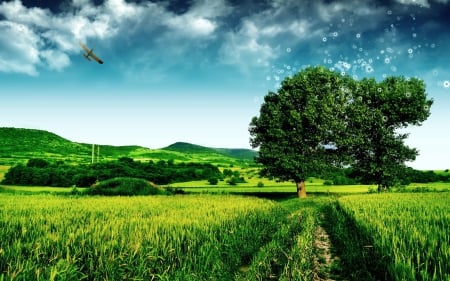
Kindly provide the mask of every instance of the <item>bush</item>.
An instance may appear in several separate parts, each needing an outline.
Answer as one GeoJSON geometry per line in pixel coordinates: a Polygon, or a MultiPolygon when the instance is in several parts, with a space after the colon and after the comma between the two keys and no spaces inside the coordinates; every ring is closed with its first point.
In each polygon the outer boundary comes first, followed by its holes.
{"type": "Polygon", "coordinates": [[[264,187],[264,183],[260,181],[257,183],[257,187],[264,187]]]}
{"type": "Polygon", "coordinates": [[[212,185],[217,185],[218,183],[218,179],[216,178],[212,178],[208,179],[209,184],[212,185]]]}
{"type": "Polygon", "coordinates": [[[323,183],[323,185],[328,185],[326,186],[333,185],[333,181],[329,180],[325,180],[323,183]]]}
{"type": "Polygon", "coordinates": [[[245,179],[242,177],[233,176],[226,182],[230,185],[235,185],[239,183],[246,183],[245,179]]]}
{"type": "Polygon", "coordinates": [[[147,181],[143,179],[132,178],[122,177],[106,180],[101,182],[97,185],[91,188],[88,193],[94,195],[122,195],[126,196],[141,195],[149,195],[166,194],[166,192],[158,188],[154,187],[147,181]]]}

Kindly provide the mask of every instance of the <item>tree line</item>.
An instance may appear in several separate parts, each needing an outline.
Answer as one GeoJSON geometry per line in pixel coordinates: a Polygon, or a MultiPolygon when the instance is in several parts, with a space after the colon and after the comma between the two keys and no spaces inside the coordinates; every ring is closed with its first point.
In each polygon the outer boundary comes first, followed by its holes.
{"type": "MultiPolygon", "coordinates": [[[[445,173],[437,173],[433,171],[428,171],[416,170],[408,166],[399,176],[396,180],[395,185],[407,186],[411,183],[421,183],[444,182],[450,182],[450,172],[446,171],[445,173]]],[[[330,174],[320,176],[325,179],[324,185],[343,185],[366,184],[373,184],[373,182],[370,178],[364,177],[366,176],[359,171],[351,168],[347,168],[343,169],[338,169],[330,174]]]]}
{"type": "Polygon", "coordinates": [[[19,164],[9,169],[2,182],[4,184],[31,186],[86,187],[92,186],[96,182],[118,177],[125,177],[145,179],[159,185],[180,182],[198,180],[206,180],[212,178],[222,178],[222,174],[216,166],[206,163],[176,163],[172,160],[164,161],[165,160],[142,162],[133,160],[132,158],[122,157],[115,161],[102,162],[89,165],[70,165],[60,161],[53,163],[47,161],[43,159],[30,159],[26,165],[19,164]]]}

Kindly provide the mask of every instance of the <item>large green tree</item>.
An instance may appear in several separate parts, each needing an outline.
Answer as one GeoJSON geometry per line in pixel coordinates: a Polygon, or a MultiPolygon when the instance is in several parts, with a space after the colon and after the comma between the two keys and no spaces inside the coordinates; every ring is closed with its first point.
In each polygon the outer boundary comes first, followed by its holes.
{"type": "Polygon", "coordinates": [[[277,93],[271,92],[265,96],[264,101],[261,107],[259,117],[254,117],[250,124],[249,130],[251,137],[250,141],[253,148],[259,148],[259,155],[256,160],[263,165],[261,173],[266,176],[277,178],[284,181],[293,180],[296,184],[299,197],[306,197],[305,178],[321,174],[326,170],[340,165],[345,162],[345,154],[340,153],[340,146],[346,143],[345,134],[346,108],[350,104],[352,97],[350,88],[355,86],[355,81],[323,67],[311,67],[303,70],[292,77],[286,77],[277,93]]]}
{"type": "Polygon", "coordinates": [[[353,160],[352,168],[366,183],[374,183],[378,185],[379,190],[388,188],[397,183],[402,174],[406,172],[405,162],[414,160],[418,153],[416,149],[408,147],[404,142],[408,135],[400,131],[410,125],[418,126],[429,117],[432,100],[427,98],[424,81],[414,78],[407,79],[403,77],[389,77],[378,83],[373,79],[364,79],[360,81],[354,94],[355,102],[349,111],[350,119],[348,130],[353,136],[348,151],[353,160]]]}
{"type": "Polygon", "coordinates": [[[432,100],[428,100],[423,81],[414,78],[390,77],[379,83],[372,79],[365,79],[358,81],[322,67],[309,67],[283,81],[277,93],[270,92],[265,97],[258,116],[252,119],[249,130],[251,136],[250,141],[253,148],[259,148],[259,155],[256,160],[263,165],[261,173],[266,176],[273,177],[283,180],[293,180],[296,184],[299,197],[306,197],[305,179],[310,176],[322,175],[328,170],[345,165],[351,165],[355,172],[368,182],[376,183],[380,188],[392,186],[405,168],[405,161],[414,160],[419,151],[403,144],[408,134],[403,134],[398,131],[410,125],[419,125],[429,117],[432,100]]]}

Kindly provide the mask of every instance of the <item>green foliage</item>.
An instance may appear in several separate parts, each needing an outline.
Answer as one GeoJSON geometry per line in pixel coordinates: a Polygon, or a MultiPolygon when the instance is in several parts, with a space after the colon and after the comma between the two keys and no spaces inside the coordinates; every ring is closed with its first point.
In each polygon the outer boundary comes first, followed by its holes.
{"type": "Polygon", "coordinates": [[[218,179],[216,178],[209,178],[208,181],[210,185],[217,185],[218,183],[218,179]]]}
{"type": "Polygon", "coordinates": [[[0,147],[0,155],[9,155],[19,153],[32,156],[36,153],[46,153],[64,155],[89,155],[90,150],[80,144],[72,142],[68,140],[47,131],[28,129],[8,128],[2,127],[0,130],[0,139],[2,140],[2,144],[0,147]]]}
{"type": "Polygon", "coordinates": [[[240,183],[246,183],[245,179],[242,177],[233,175],[228,181],[227,179],[227,183],[230,185],[236,185],[240,183]]]}
{"type": "Polygon", "coordinates": [[[33,159],[29,159],[27,163],[27,167],[45,168],[49,166],[50,164],[50,163],[43,159],[37,159],[31,158],[33,159]]]}
{"type": "Polygon", "coordinates": [[[433,102],[427,99],[424,82],[416,78],[407,79],[400,77],[389,77],[378,83],[373,79],[364,79],[358,82],[358,86],[354,91],[355,102],[351,108],[348,130],[353,140],[347,148],[354,160],[352,165],[354,172],[360,175],[364,182],[377,184],[383,188],[390,187],[399,183],[402,176],[406,171],[405,161],[414,160],[418,151],[403,144],[408,134],[401,134],[397,131],[410,125],[420,125],[430,114],[430,108],[433,102]]]}
{"type": "Polygon", "coordinates": [[[29,161],[33,164],[22,165],[20,164],[10,168],[4,176],[2,183],[12,185],[45,186],[52,186],[69,187],[75,185],[79,187],[88,187],[95,183],[97,180],[101,181],[117,177],[125,177],[142,178],[153,182],[157,184],[166,184],[174,182],[179,182],[206,179],[215,177],[219,178],[222,176],[218,168],[210,164],[192,163],[180,163],[166,162],[162,160],[156,163],[150,161],[146,163],[139,162],[127,157],[123,157],[116,161],[102,162],[91,165],[69,165],[59,162],[51,164],[43,160],[34,159],[29,161]]]}
{"type": "MultiPolygon", "coordinates": [[[[0,128],[0,137],[2,145],[0,147],[0,162],[5,165],[12,166],[20,163],[24,164],[28,159],[35,158],[43,159],[49,162],[53,162],[57,160],[62,160],[67,163],[78,164],[84,164],[91,163],[92,159],[92,144],[75,143],[47,131],[27,129],[11,128],[0,128]]],[[[232,164],[247,165],[254,165],[253,159],[257,152],[249,149],[221,149],[202,147],[185,143],[184,147],[175,144],[163,149],[152,149],[139,146],[117,146],[105,145],[95,146],[95,162],[108,160],[111,161],[122,157],[126,157],[134,159],[140,159],[144,161],[153,160],[166,160],[189,162],[209,163],[223,166],[232,164]],[[192,147],[199,147],[203,149],[192,149],[192,147]],[[97,154],[98,150],[100,154],[98,158],[97,154]]]]}
{"type": "Polygon", "coordinates": [[[164,150],[180,152],[190,154],[209,154],[213,155],[216,154],[234,158],[247,161],[252,161],[257,154],[257,152],[253,150],[247,149],[238,149],[216,148],[211,148],[193,144],[181,142],[177,142],[164,148],[164,150]]]}
{"type": "Polygon", "coordinates": [[[343,138],[342,132],[345,128],[345,108],[351,102],[351,93],[343,88],[356,82],[346,76],[342,76],[323,67],[309,68],[305,69],[292,77],[286,78],[282,83],[278,93],[270,93],[266,95],[258,117],[254,117],[250,124],[251,144],[254,148],[259,147],[259,155],[255,160],[263,165],[262,174],[266,176],[272,176],[284,180],[302,181],[311,176],[318,175],[344,162],[343,154],[338,153],[341,145],[348,143],[348,139],[343,138]]]}
{"type": "MultiPolygon", "coordinates": [[[[401,134],[397,131],[410,125],[421,125],[430,114],[430,108],[433,102],[427,98],[423,81],[415,78],[407,79],[403,77],[389,77],[379,83],[372,79],[364,79],[357,81],[348,76],[342,76],[323,67],[308,67],[292,77],[286,77],[277,93],[270,92],[265,98],[260,110],[260,115],[252,119],[249,129],[252,147],[259,147],[259,155],[255,160],[263,165],[262,175],[271,176],[284,180],[304,181],[307,177],[326,174],[343,164],[352,165],[354,175],[367,183],[375,183],[384,188],[398,184],[406,170],[405,161],[414,160],[418,151],[403,144],[408,134],[401,134]]],[[[335,184],[349,184],[344,177],[334,178],[335,184]]]]}
{"type": "Polygon", "coordinates": [[[95,195],[121,195],[125,196],[140,195],[151,195],[164,194],[166,193],[162,190],[152,186],[149,182],[143,179],[129,178],[120,178],[120,177],[103,181],[90,188],[88,194],[95,195]]]}
{"type": "MultiPolygon", "coordinates": [[[[348,196],[339,198],[339,204],[330,209],[330,225],[333,229],[334,241],[342,253],[341,257],[348,266],[347,270],[353,273],[358,273],[362,270],[368,271],[379,280],[448,280],[450,276],[450,241],[447,231],[449,220],[450,207],[448,203],[450,199],[450,192],[442,193],[408,194],[397,194],[396,193],[348,196]]],[[[366,276],[359,276],[358,280],[371,280],[366,276]]]]}
{"type": "Polygon", "coordinates": [[[233,171],[230,169],[224,169],[222,173],[223,173],[223,177],[231,177],[233,175],[233,171]]]}

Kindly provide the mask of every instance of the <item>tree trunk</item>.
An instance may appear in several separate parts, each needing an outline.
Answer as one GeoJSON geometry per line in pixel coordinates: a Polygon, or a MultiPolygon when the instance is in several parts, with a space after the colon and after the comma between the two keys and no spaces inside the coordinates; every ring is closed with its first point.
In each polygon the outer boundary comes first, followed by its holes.
{"type": "Polygon", "coordinates": [[[307,197],[305,185],[305,181],[304,180],[300,180],[302,181],[296,182],[297,189],[297,193],[299,198],[305,198],[307,197]]]}

